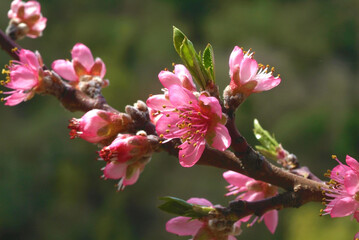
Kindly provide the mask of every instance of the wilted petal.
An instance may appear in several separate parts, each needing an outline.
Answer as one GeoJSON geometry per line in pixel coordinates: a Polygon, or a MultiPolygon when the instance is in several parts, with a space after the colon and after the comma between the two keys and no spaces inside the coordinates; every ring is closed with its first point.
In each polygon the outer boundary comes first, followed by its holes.
{"type": "Polygon", "coordinates": [[[203,226],[202,222],[198,220],[192,220],[191,218],[187,217],[177,217],[169,220],[166,224],[166,231],[182,236],[195,235],[199,229],[203,226]]]}

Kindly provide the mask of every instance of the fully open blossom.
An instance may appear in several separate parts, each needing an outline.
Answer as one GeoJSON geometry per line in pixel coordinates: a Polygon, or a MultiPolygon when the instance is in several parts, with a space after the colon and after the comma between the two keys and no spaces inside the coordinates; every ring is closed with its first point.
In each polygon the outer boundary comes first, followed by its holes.
{"type": "Polygon", "coordinates": [[[328,203],[324,210],[324,214],[330,214],[331,217],[342,217],[352,215],[359,223],[359,163],[353,158],[347,155],[346,158],[346,164],[348,165],[343,164],[334,156],[333,156],[338,162],[340,164],[333,168],[329,175],[331,179],[329,182],[329,189],[325,189],[328,203]]]}
{"type": "MultiPolygon", "coordinates": [[[[276,187],[264,182],[256,180],[236,172],[230,171],[226,171],[223,175],[224,178],[230,185],[227,187],[230,192],[225,195],[236,195],[242,193],[236,197],[237,200],[244,200],[249,202],[256,201],[275,196],[278,192],[276,187]]],[[[278,220],[278,210],[272,210],[267,212],[261,217],[259,219],[260,222],[264,219],[265,224],[270,232],[273,234],[277,226],[278,220]]],[[[251,216],[247,216],[239,221],[245,222],[249,220],[251,216]]],[[[253,225],[258,218],[257,216],[250,225],[253,225]]]]}
{"type": "Polygon", "coordinates": [[[273,74],[274,68],[269,70],[269,66],[265,66],[258,64],[256,60],[253,59],[253,52],[243,52],[243,50],[236,45],[230,56],[229,61],[229,66],[230,70],[229,73],[231,78],[230,87],[233,93],[242,93],[247,96],[253,93],[265,91],[269,90],[277,86],[281,81],[280,76],[274,77],[273,74]]]}
{"type": "Polygon", "coordinates": [[[121,113],[119,114],[97,109],[93,109],[86,113],[79,119],[74,118],[70,120],[69,128],[71,129],[70,134],[71,138],[79,137],[89,142],[93,143],[97,143],[103,140],[113,137],[127,128],[131,120],[131,118],[126,114],[121,113]]]}
{"type": "Polygon", "coordinates": [[[148,140],[146,136],[142,135],[119,134],[117,138],[108,146],[104,147],[99,153],[100,158],[107,162],[106,166],[103,168],[104,178],[115,179],[120,179],[118,186],[119,191],[125,187],[125,186],[134,184],[138,179],[140,174],[143,170],[146,164],[150,161],[153,150],[151,143],[148,140]]]}
{"type": "Polygon", "coordinates": [[[8,17],[10,20],[10,24],[8,29],[11,31],[11,28],[16,30],[17,38],[21,38],[25,36],[25,35],[31,38],[35,38],[41,36],[43,31],[46,26],[47,18],[43,17],[41,13],[41,8],[40,3],[36,1],[32,1],[24,2],[20,0],[14,0],[11,4],[11,8],[8,12],[8,17]]]}
{"type": "MultiPolygon", "coordinates": [[[[207,219],[192,219],[189,217],[183,217],[181,216],[170,219],[166,224],[166,229],[168,232],[176,234],[180,236],[192,236],[196,239],[214,240],[221,239],[235,240],[237,238],[233,237],[241,233],[240,228],[240,221],[239,221],[232,225],[222,229],[219,231],[211,221],[207,219]]],[[[186,202],[194,204],[205,206],[213,206],[211,202],[203,198],[191,198],[186,202]]]]}
{"type": "Polygon", "coordinates": [[[189,85],[191,90],[188,90],[182,83],[178,81],[176,74],[172,74],[166,73],[168,78],[163,78],[160,72],[160,78],[163,85],[168,89],[167,93],[161,96],[152,96],[147,101],[148,106],[162,116],[156,121],[156,130],[160,137],[167,139],[181,138],[182,143],[179,147],[179,156],[180,164],[185,167],[191,167],[199,160],[205,148],[206,143],[219,150],[223,151],[230,146],[231,140],[227,128],[224,126],[226,119],[222,114],[221,106],[215,97],[210,97],[207,93],[197,94],[191,91],[193,86],[189,85]]]}
{"type": "Polygon", "coordinates": [[[151,96],[148,100],[152,105],[154,104],[159,105],[154,109],[149,106],[150,117],[152,121],[156,124],[156,122],[160,119],[162,115],[161,111],[155,110],[155,109],[159,108],[162,110],[165,105],[168,111],[175,108],[170,102],[167,89],[171,86],[174,85],[182,86],[190,91],[194,92],[196,91],[196,87],[194,83],[191,75],[184,65],[180,64],[174,66],[174,72],[166,71],[162,71],[157,75],[160,81],[165,88],[163,94],[159,94],[151,96]]]}
{"type": "Polygon", "coordinates": [[[7,74],[7,81],[4,83],[6,87],[12,89],[12,91],[4,92],[4,94],[8,94],[9,96],[1,100],[5,101],[5,105],[12,106],[19,104],[21,102],[26,101],[32,98],[36,91],[40,90],[44,73],[42,68],[43,64],[42,59],[38,52],[35,53],[29,50],[21,49],[18,54],[19,58],[19,61],[11,61],[11,63],[7,70],[4,69],[2,72],[7,74]]]}
{"type": "Polygon", "coordinates": [[[97,76],[99,82],[101,83],[103,87],[108,85],[108,80],[104,80],[103,78],[106,72],[106,68],[104,62],[99,58],[94,59],[92,54],[89,48],[81,43],[77,43],[73,48],[71,52],[72,57],[72,61],[60,59],[53,62],[52,65],[52,69],[63,78],[71,82],[75,83],[79,83],[79,81],[87,82],[97,76]]]}

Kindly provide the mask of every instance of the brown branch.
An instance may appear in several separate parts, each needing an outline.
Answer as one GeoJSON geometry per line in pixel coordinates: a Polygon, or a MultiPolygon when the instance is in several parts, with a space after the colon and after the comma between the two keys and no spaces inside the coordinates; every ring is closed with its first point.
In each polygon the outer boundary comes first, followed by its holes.
{"type": "MultiPolygon", "coordinates": [[[[322,201],[322,196],[321,189],[325,187],[324,184],[308,179],[304,178],[281,169],[269,163],[265,158],[250,147],[246,141],[237,130],[234,123],[234,113],[228,111],[229,118],[227,127],[231,135],[234,154],[228,150],[223,152],[212,148],[207,147],[197,164],[212,166],[228,170],[232,170],[246,175],[255,179],[273,184],[289,191],[289,192],[267,200],[251,203],[246,203],[247,212],[237,214],[251,214],[257,209],[256,205],[261,206],[262,212],[267,209],[293,206],[295,207],[310,201],[322,201]],[[294,202],[290,205],[288,202],[294,202]]],[[[95,98],[90,97],[61,79],[57,74],[47,70],[44,80],[44,89],[41,93],[55,96],[61,102],[64,107],[70,111],[88,111],[92,109],[103,109],[109,111],[118,112],[117,110],[108,105],[104,97],[101,95],[95,98]]],[[[14,47],[21,48],[0,30],[0,45],[12,58],[18,59],[17,54],[12,50],[14,47]]],[[[163,145],[163,149],[173,155],[178,155],[178,151],[175,147],[177,142],[175,140],[163,145]]],[[[147,134],[156,134],[153,124],[147,122],[146,125],[147,134]]],[[[263,213],[256,210],[258,214],[263,213]]],[[[136,126],[136,128],[141,128],[141,126],[136,126]]]]}

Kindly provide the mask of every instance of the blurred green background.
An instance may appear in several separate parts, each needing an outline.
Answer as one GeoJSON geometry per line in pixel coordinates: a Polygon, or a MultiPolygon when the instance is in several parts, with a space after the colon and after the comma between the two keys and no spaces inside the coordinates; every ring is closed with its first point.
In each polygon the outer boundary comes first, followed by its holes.
{"type": "MultiPolygon", "coordinates": [[[[75,43],[81,42],[89,46],[95,56],[101,57],[107,65],[107,77],[111,83],[103,92],[109,103],[120,110],[139,99],[145,100],[149,94],[159,93],[161,86],[157,78],[159,71],[167,67],[171,69],[172,62],[180,63],[172,44],[172,25],[176,26],[185,32],[194,43],[197,49],[203,49],[208,42],[213,45],[216,59],[216,77],[222,91],[228,82],[228,58],[235,45],[254,49],[258,62],[275,66],[282,79],[280,86],[269,92],[253,95],[238,110],[238,127],[252,144],[256,143],[252,133],[253,118],[258,118],[263,127],[273,132],[286,149],[296,154],[303,165],[308,165],[318,177],[336,164],[330,156],[335,153],[343,162],[347,153],[359,159],[359,79],[358,75],[359,21],[359,2],[355,0],[299,1],[271,0],[223,1],[207,0],[106,0],[98,1],[68,0],[41,1],[44,16],[48,17],[48,24],[43,37],[36,39],[25,39],[19,42],[25,48],[40,51],[46,64],[50,66],[53,60],[70,58],[70,51],[75,43]]],[[[79,139],[69,140],[67,125],[69,119],[83,114],[67,112],[52,96],[37,96],[30,101],[14,107],[0,106],[0,239],[118,239],[122,240],[145,239],[186,239],[165,232],[164,224],[172,217],[155,208],[160,202],[157,197],[171,195],[186,199],[193,197],[205,197],[213,203],[225,205],[230,199],[224,197],[226,183],[221,176],[223,171],[209,167],[198,166],[188,169],[180,167],[177,159],[166,154],[156,154],[135,185],[127,187],[124,192],[116,193],[113,181],[100,180],[102,162],[95,162],[97,147],[79,139]]],[[[332,219],[318,216],[321,205],[313,203],[299,209],[286,209],[280,212],[279,225],[275,234],[271,235],[262,222],[244,231],[239,239],[295,240],[304,239],[323,240],[351,239],[359,229],[359,224],[348,217],[343,219],[332,219]]],[[[0,22],[2,30],[6,28],[10,0],[1,0],[0,5],[0,22]]],[[[0,64],[5,65],[10,57],[0,51],[0,64]]]]}

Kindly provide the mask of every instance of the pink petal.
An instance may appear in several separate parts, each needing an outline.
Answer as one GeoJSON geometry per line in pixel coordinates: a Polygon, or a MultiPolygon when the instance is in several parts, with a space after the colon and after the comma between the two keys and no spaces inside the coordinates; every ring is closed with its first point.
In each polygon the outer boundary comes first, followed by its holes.
{"type": "Polygon", "coordinates": [[[269,90],[279,85],[281,81],[281,79],[280,78],[271,76],[271,77],[264,79],[256,81],[258,82],[256,86],[253,91],[254,92],[260,92],[269,90]]]}
{"type": "Polygon", "coordinates": [[[8,13],[8,18],[15,18],[17,14],[18,10],[23,4],[24,3],[20,0],[14,0],[13,2],[12,0],[11,7],[11,8],[8,13]]]}
{"type": "Polygon", "coordinates": [[[344,197],[346,198],[339,199],[336,201],[330,213],[331,217],[342,217],[347,216],[354,213],[358,206],[358,203],[351,197],[344,197]]]}
{"type": "Polygon", "coordinates": [[[108,162],[104,170],[104,174],[106,178],[113,179],[119,179],[125,176],[127,167],[127,164],[123,163],[108,162]]]}
{"type": "Polygon", "coordinates": [[[182,236],[195,235],[199,229],[203,226],[202,222],[198,220],[191,220],[191,218],[187,217],[177,217],[169,220],[166,224],[166,231],[182,236]]]}
{"type": "Polygon", "coordinates": [[[38,58],[35,53],[29,50],[23,49],[22,49],[19,54],[20,62],[25,63],[23,64],[28,64],[32,69],[38,71],[39,67],[40,67],[38,58]]]}
{"type": "Polygon", "coordinates": [[[343,178],[346,172],[347,171],[351,169],[347,166],[342,164],[339,165],[338,165],[332,169],[330,178],[335,179],[339,176],[343,176],[343,178]]]}
{"type": "Polygon", "coordinates": [[[237,238],[232,235],[228,235],[228,240],[237,240],[237,238]]]}
{"type": "Polygon", "coordinates": [[[105,75],[106,73],[106,67],[104,63],[100,58],[96,58],[95,63],[96,64],[100,65],[101,66],[101,70],[99,75],[102,79],[105,75]]]}
{"type": "Polygon", "coordinates": [[[6,87],[21,90],[28,90],[34,87],[38,84],[38,76],[31,70],[27,67],[19,65],[15,66],[14,66],[10,72],[10,77],[11,81],[7,84],[6,83],[6,87]]]}
{"type": "Polygon", "coordinates": [[[158,75],[158,77],[163,86],[168,89],[170,87],[174,85],[177,85],[182,87],[182,84],[180,80],[174,73],[167,71],[161,71],[158,75]]]}
{"type": "Polygon", "coordinates": [[[344,180],[344,185],[347,192],[351,195],[355,195],[359,190],[359,178],[358,173],[351,170],[350,170],[346,172],[344,180]]]}
{"type": "Polygon", "coordinates": [[[358,223],[359,221],[359,211],[357,211],[354,213],[354,217],[357,221],[358,223]]]}
{"type": "Polygon", "coordinates": [[[4,99],[6,101],[5,104],[7,106],[14,106],[26,100],[29,94],[29,93],[16,92],[12,94],[4,99]]]}
{"type": "Polygon", "coordinates": [[[196,91],[196,87],[193,81],[192,77],[190,73],[185,66],[181,64],[176,64],[175,67],[174,71],[175,75],[179,78],[182,83],[182,86],[191,91],[196,91]]]}
{"type": "Polygon", "coordinates": [[[247,192],[242,195],[242,199],[250,202],[261,200],[265,198],[265,194],[263,192],[259,192],[249,191],[247,192]]]}
{"type": "Polygon", "coordinates": [[[230,184],[239,187],[245,186],[247,182],[252,181],[253,179],[242,174],[232,171],[227,171],[223,173],[223,175],[224,179],[230,184]]]}
{"type": "Polygon", "coordinates": [[[34,15],[38,15],[41,14],[41,7],[39,2],[35,1],[29,1],[24,4],[25,9],[24,14],[25,12],[25,19],[26,19],[34,15]]]}
{"type": "Polygon", "coordinates": [[[138,179],[140,175],[141,171],[141,170],[138,166],[135,171],[130,178],[125,178],[123,182],[124,187],[125,186],[130,185],[132,185],[137,182],[138,179]]]}
{"type": "Polygon", "coordinates": [[[208,97],[204,94],[201,94],[199,97],[199,101],[204,102],[202,103],[206,106],[209,106],[210,108],[211,113],[217,114],[216,115],[220,118],[222,118],[222,109],[217,98],[213,97],[208,97]]]}
{"type": "Polygon", "coordinates": [[[265,224],[270,232],[271,232],[273,235],[275,231],[278,223],[278,211],[276,210],[272,210],[267,212],[263,215],[265,224]]]}
{"type": "Polygon", "coordinates": [[[354,239],[355,240],[359,239],[359,232],[355,234],[354,239]]]}
{"type": "Polygon", "coordinates": [[[37,21],[36,24],[35,23],[32,27],[32,30],[39,32],[41,32],[46,28],[47,18],[43,17],[41,17],[40,20],[37,21]]]}
{"type": "Polygon", "coordinates": [[[245,57],[242,62],[241,66],[240,67],[240,81],[241,85],[245,84],[253,78],[257,72],[258,68],[258,64],[257,64],[256,60],[252,59],[248,57],[245,57]]]}
{"type": "Polygon", "coordinates": [[[346,157],[346,161],[347,165],[348,165],[354,170],[358,172],[359,172],[359,163],[353,158],[348,155],[346,157]]]}
{"type": "Polygon", "coordinates": [[[170,109],[170,110],[175,108],[174,107],[171,103],[168,98],[166,98],[164,94],[156,94],[158,95],[154,95],[148,98],[146,102],[147,106],[157,111],[162,111],[170,109]],[[162,107],[165,106],[165,108],[162,107]]]}
{"type": "Polygon", "coordinates": [[[235,46],[230,56],[229,61],[230,72],[230,76],[233,76],[234,69],[238,67],[235,66],[240,66],[243,59],[243,53],[242,49],[237,46],[235,46]]]}
{"type": "Polygon", "coordinates": [[[159,120],[157,121],[156,126],[156,131],[159,135],[163,134],[165,138],[169,139],[172,138],[180,138],[185,131],[188,131],[185,129],[179,130],[176,126],[176,125],[180,120],[178,116],[178,113],[170,112],[165,112],[159,120]]]}
{"type": "Polygon", "coordinates": [[[222,124],[217,124],[215,128],[214,127],[215,135],[215,136],[212,141],[213,141],[212,146],[213,147],[221,151],[223,151],[227,149],[231,144],[231,138],[229,134],[228,129],[222,124]]]}
{"type": "Polygon", "coordinates": [[[94,63],[93,55],[88,47],[81,43],[77,43],[73,48],[71,52],[72,56],[72,60],[76,58],[87,70],[88,71],[90,71],[92,66],[94,63]]]}
{"type": "Polygon", "coordinates": [[[179,152],[179,156],[180,164],[184,167],[192,167],[200,158],[205,148],[205,142],[203,141],[201,142],[197,142],[197,144],[195,147],[191,144],[189,144],[186,142],[180,145],[181,149],[182,148],[179,152]]]}
{"type": "Polygon", "coordinates": [[[74,70],[72,62],[65,60],[60,59],[62,60],[57,60],[52,63],[52,69],[63,78],[70,81],[77,81],[78,79],[78,78],[74,70]]]}
{"type": "Polygon", "coordinates": [[[191,198],[187,200],[188,203],[200,205],[205,206],[213,206],[211,202],[206,199],[202,198],[191,198]]]}
{"type": "Polygon", "coordinates": [[[177,85],[172,85],[168,90],[169,99],[173,106],[177,107],[178,106],[189,106],[198,102],[196,97],[194,96],[192,92],[184,88],[177,85]]]}

